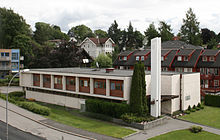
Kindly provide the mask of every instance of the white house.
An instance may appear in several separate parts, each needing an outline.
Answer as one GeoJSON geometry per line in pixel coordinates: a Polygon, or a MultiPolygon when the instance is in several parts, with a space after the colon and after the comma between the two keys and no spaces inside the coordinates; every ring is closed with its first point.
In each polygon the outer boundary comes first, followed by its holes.
{"type": "MultiPolygon", "coordinates": [[[[26,72],[22,72],[20,75],[20,86],[24,87],[26,91],[26,98],[31,98],[43,102],[65,106],[79,109],[85,104],[85,100],[89,97],[95,97],[118,102],[123,101],[129,102],[130,91],[131,83],[133,72],[132,70],[126,70],[100,69],[102,70],[83,68],[51,68],[47,69],[32,69],[26,72]]],[[[162,72],[161,77],[161,112],[171,114],[176,111],[181,110],[186,110],[190,104],[190,106],[197,105],[200,101],[200,73],[188,73],[166,72],[162,72]]],[[[150,72],[146,72],[146,96],[150,97],[151,93],[151,76],[150,72]]],[[[155,104],[152,101],[151,104],[155,104]]]]}
{"type": "Polygon", "coordinates": [[[80,47],[87,51],[87,52],[91,57],[95,58],[100,54],[102,53],[107,54],[109,53],[110,54],[114,51],[114,47],[115,45],[114,41],[110,38],[88,38],[88,37],[83,40],[83,41],[80,45],[80,47]]]}

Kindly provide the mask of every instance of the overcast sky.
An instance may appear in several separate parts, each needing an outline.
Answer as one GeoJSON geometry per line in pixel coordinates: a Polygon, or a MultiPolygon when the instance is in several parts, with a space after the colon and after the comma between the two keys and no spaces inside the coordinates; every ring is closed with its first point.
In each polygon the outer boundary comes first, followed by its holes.
{"type": "Polygon", "coordinates": [[[142,32],[146,30],[150,23],[154,22],[157,27],[158,25],[158,21],[162,20],[172,25],[170,26],[176,34],[179,30],[182,23],[182,19],[185,18],[185,14],[187,10],[191,7],[196,15],[200,24],[200,28],[208,28],[215,31],[216,33],[220,32],[220,0],[0,0],[0,7],[10,8],[21,15],[25,18],[27,23],[31,25],[31,26],[34,31],[34,26],[36,22],[44,22],[57,25],[61,27],[62,31],[66,32],[72,27],[80,24],[84,24],[92,29],[92,30],[99,29],[107,30],[111,24],[115,19],[118,23],[120,28],[123,29],[128,27],[129,21],[131,21],[134,28],[142,32]]]}

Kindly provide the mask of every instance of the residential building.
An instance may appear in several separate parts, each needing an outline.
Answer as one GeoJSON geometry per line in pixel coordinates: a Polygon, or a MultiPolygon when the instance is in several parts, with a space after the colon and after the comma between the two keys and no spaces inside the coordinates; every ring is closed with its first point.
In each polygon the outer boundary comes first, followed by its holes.
{"type": "Polygon", "coordinates": [[[19,72],[20,64],[20,50],[18,49],[0,49],[0,78],[4,78],[7,75],[19,72]]]}
{"type": "MultiPolygon", "coordinates": [[[[24,87],[26,91],[26,99],[30,98],[39,101],[54,104],[75,108],[79,109],[83,107],[86,99],[91,98],[98,98],[108,100],[115,102],[123,102],[121,101],[129,102],[130,90],[133,72],[132,70],[115,70],[111,68],[109,69],[100,69],[78,68],[51,68],[49,69],[32,69],[26,72],[22,72],[20,75],[20,86],[24,87]]],[[[200,82],[199,84],[200,77],[200,73],[187,73],[167,72],[163,72],[161,77],[162,81],[162,89],[161,87],[162,94],[161,98],[162,104],[162,112],[170,114],[178,110],[185,110],[190,106],[197,105],[200,101],[200,82]]],[[[146,96],[150,98],[151,78],[150,72],[146,72],[146,96]]],[[[155,104],[152,101],[151,104],[155,104]]]]}
{"type": "Polygon", "coordinates": [[[88,37],[84,39],[80,45],[81,48],[85,49],[90,56],[94,58],[98,57],[98,55],[102,53],[105,54],[111,54],[114,50],[115,43],[114,42],[111,38],[88,38],[88,37]]]}
{"type": "MultiPolygon", "coordinates": [[[[202,91],[207,92],[220,92],[220,72],[219,74],[220,68],[220,57],[219,50],[215,50],[203,49],[200,47],[195,46],[187,44],[181,41],[175,40],[177,41],[169,41],[162,43],[161,58],[161,70],[164,71],[188,72],[200,72],[201,74],[200,79],[201,77],[201,87],[202,91]]],[[[135,67],[133,67],[135,63],[140,61],[144,63],[146,70],[150,71],[151,69],[151,56],[150,49],[145,49],[147,50],[138,50],[121,52],[118,56],[118,57],[113,64],[113,67],[117,69],[132,69],[135,67]],[[125,57],[126,59],[123,58],[125,57]]]]}

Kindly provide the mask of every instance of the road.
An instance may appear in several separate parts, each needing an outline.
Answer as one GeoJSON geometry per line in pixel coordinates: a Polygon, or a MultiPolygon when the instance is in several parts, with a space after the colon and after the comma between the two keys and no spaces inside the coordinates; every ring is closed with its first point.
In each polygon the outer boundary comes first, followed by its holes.
{"type": "MultiPolygon", "coordinates": [[[[16,128],[9,125],[9,135],[8,139],[11,140],[46,140],[44,139],[36,136],[26,132],[24,132],[16,128]]],[[[0,140],[6,140],[6,123],[5,123],[1,121],[0,122],[0,140]]]]}

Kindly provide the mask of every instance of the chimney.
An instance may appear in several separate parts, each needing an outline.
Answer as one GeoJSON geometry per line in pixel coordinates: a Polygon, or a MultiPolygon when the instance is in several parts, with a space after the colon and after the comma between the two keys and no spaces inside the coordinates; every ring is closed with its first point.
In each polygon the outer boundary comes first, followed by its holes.
{"type": "Polygon", "coordinates": [[[114,71],[114,68],[106,68],[106,73],[109,73],[114,71]]]}

